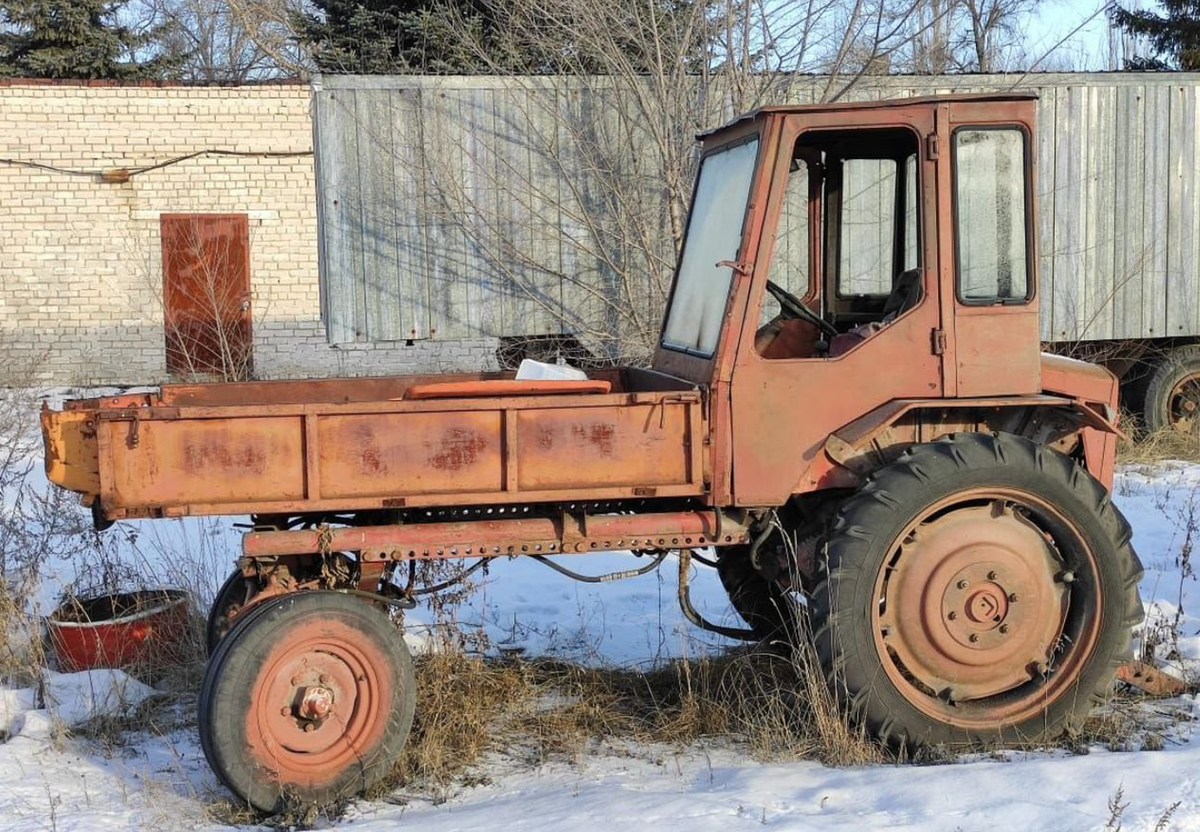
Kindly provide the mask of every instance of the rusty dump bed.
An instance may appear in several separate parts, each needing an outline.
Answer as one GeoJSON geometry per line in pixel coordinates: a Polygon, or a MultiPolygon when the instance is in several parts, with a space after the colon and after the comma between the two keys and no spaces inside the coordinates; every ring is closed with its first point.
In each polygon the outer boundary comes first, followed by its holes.
{"type": "Polygon", "coordinates": [[[618,369],[592,372],[590,382],[549,390],[543,385],[514,386],[512,374],[473,374],[382,378],[164,386],[160,392],[68,402],[63,411],[42,410],[47,478],[81,495],[102,518],[339,511],[428,506],[701,495],[705,486],[701,449],[707,428],[700,391],[693,384],[650,370],[618,369]]]}

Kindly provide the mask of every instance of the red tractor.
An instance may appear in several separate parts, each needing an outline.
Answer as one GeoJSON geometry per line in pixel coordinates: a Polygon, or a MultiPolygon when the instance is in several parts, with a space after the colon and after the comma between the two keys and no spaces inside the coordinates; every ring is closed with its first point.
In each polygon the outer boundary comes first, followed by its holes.
{"type": "Polygon", "coordinates": [[[408,602],[402,579],[415,559],[553,556],[615,549],[654,553],[715,547],[721,579],[753,634],[789,636],[802,597],[828,680],[852,714],[883,740],[903,745],[1005,742],[1060,733],[1108,692],[1143,613],[1130,527],[1110,500],[1116,442],[1117,383],[1103,368],[1039,352],[1033,97],[1017,94],[763,108],[706,135],[689,223],[653,367],[597,371],[581,382],[524,382],[508,374],[166,386],[160,392],[75,402],[43,416],[49,477],[83,495],[99,525],[130,518],[249,514],[255,524],[209,622],[214,647],[199,701],[204,752],[225,785],[255,807],[272,811],[287,797],[316,803],[350,795],[382,778],[404,746],[421,693],[389,608],[408,602]]]}

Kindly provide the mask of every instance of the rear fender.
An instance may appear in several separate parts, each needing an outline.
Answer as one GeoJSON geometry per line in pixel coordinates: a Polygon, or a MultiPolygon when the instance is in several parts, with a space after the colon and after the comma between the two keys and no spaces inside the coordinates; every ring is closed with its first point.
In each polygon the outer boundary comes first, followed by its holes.
{"type": "Polygon", "coordinates": [[[1006,432],[1023,434],[1065,453],[1081,448],[1087,470],[1108,488],[1112,486],[1117,438],[1123,435],[1101,403],[1050,395],[948,400],[895,400],[855,420],[831,435],[800,481],[795,494],[833,488],[853,488],[862,482],[872,471],[896,458],[905,448],[956,432],[1006,432]]]}

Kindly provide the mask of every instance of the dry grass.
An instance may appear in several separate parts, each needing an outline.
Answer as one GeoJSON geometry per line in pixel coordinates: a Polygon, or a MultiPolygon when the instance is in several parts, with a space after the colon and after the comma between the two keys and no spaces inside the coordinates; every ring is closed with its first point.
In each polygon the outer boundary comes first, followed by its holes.
{"type": "Polygon", "coordinates": [[[816,665],[811,647],[805,646],[787,656],[761,649],[738,651],[716,658],[673,662],[651,671],[585,667],[553,661],[487,660],[456,652],[423,657],[418,663],[419,707],[412,737],[392,779],[377,790],[377,797],[401,785],[438,794],[464,777],[491,752],[503,753],[534,766],[555,758],[576,762],[599,742],[685,746],[705,739],[744,742],[752,757],[762,760],[816,759],[831,765],[868,764],[886,759],[883,749],[844,719],[816,665]]]}
{"type": "Polygon", "coordinates": [[[1149,465],[1169,460],[1200,462],[1200,439],[1193,435],[1168,428],[1150,433],[1143,432],[1138,426],[1123,421],[1123,425],[1130,438],[1119,439],[1117,450],[1117,461],[1122,464],[1135,465],[1149,465]]]}

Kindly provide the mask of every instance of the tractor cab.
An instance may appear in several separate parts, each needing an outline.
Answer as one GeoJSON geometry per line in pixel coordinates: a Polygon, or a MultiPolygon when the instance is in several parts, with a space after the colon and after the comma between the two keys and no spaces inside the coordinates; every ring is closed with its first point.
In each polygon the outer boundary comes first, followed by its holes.
{"type": "MultiPolygon", "coordinates": [[[[728,397],[728,414],[714,414],[715,430],[730,423],[730,464],[721,476],[738,504],[769,504],[806,488],[778,465],[777,448],[766,437],[785,435],[798,444],[805,464],[814,462],[829,435],[849,422],[897,400],[1028,396],[1042,392],[1034,239],[1034,94],[944,96],[863,103],[763,108],[706,135],[690,219],[655,361],[655,368],[713,388],[715,402],[728,397]]],[[[817,488],[818,471],[807,482],[817,488]]]]}

